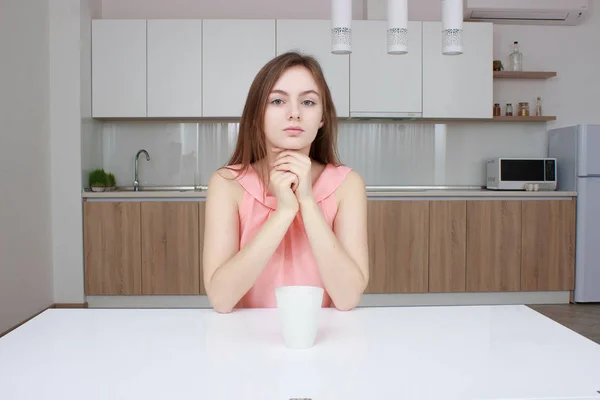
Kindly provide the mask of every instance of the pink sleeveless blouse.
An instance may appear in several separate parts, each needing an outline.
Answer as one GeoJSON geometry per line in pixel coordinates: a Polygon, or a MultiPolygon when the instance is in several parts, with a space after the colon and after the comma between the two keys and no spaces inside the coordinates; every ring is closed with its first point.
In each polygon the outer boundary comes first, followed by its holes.
{"type": "MultiPolygon", "coordinates": [[[[295,285],[306,285],[324,287],[302,220],[301,214],[299,211],[283,239],[263,271],[253,286],[242,298],[235,308],[276,308],[275,288],[282,286],[295,285]]],[[[245,192],[239,211],[240,229],[240,249],[250,242],[277,207],[276,197],[268,192],[263,196],[263,184],[254,168],[249,167],[247,171],[238,175],[237,180],[245,192]]],[[[328,164],[313,185],[313,195],[328,224],[332,229],[337,210],[337,206],[334,194],[352,168],[328,164]]],[[[325,290],[322,307],[331,307],[333,303],[325,290]]]]}

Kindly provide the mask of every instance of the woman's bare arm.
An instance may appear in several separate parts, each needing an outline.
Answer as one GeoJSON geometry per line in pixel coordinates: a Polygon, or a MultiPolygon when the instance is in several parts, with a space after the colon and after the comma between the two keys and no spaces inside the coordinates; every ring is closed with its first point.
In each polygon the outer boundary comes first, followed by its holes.
{"type": "Polygon", "coordinates": [[[231,312],[240,299],[247,293],[258,278],[279,245],[293,220],[296,214],[292,209],[279,209],[273,212],[267,221],[260,229],[256,235],[243,249],[239,250],[239,218],[238,205],[243,195],[243,190],[237,182],[231,178],[231,172],[226,170],[216,172],[211,178],[208,187],[205,214],[205,226],[203,250],[203,266],[205,286],[209,300],[216,311],[223,313],[231,312]]]}
{"type": "Polygon", "coordinates": [[[368,261],[366,192],[363,181],[359,175],[351,171],[336,193],[336,197],[339,201],[339,208],[335,218],[333,231],[329,226],[316,202],[312,201],[301,203],[301,212],[305,227],[325,288],[336,307],[341,310],[350,310],[357,305],[368,283],[369,277],[368,261]]]}

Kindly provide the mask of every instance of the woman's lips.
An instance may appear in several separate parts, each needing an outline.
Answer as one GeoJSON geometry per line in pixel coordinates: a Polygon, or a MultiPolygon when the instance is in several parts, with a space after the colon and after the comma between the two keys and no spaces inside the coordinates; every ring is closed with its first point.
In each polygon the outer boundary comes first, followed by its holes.
{"type": "Polygon", "coordinates": [[[283,130],[286,132],[291,135],[298,135],[305,131],[302,128],[293,126],[295,127],[289,127],[283,130]]]}

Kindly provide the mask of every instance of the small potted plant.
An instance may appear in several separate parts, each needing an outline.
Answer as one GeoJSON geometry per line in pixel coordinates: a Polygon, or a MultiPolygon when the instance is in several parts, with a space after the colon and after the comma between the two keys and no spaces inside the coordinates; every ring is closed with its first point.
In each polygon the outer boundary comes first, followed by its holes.
{"type": "Polygon", "coordinates": [[[114,191],[116,187],[116,181],[115,177],[113,173],[107,173],[106,176],[107,181],[106,186],[106,190],[109,191],[114,191]]]}
{"type": "Polygon", "coordinates": [[[96,169],[89,173],[89,183],[90,187],[93,192],[101,192],[105,191],[106,186],[107,182],[107,177],[104,169],[96,169]]]}

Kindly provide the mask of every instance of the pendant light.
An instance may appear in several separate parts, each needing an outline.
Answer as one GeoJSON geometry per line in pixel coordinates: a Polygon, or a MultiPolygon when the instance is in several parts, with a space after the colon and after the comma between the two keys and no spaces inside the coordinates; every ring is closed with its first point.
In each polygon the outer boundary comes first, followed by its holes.
{"type": "Polygon", "coordinates": [[[388,22],[387,39],[387,50],[388,54],[406,54],[408,51],[408,0],[388,0],[387,5],[388,6],[387,13],[388,22]]]}
{"type": "Polygon", "coordinates": [[[463,34],[463,0],[442,0],[442,51],[444,55],[459,55],[463,53],[462,32],[463,34]]]}
{"type": "Polygon", "coordinates": [[[352,31],[351,27],[352,17],[352,0],[331,0],[331,49],[331,53],[336,54],[350,54],[352,51],[352,31]]]}

